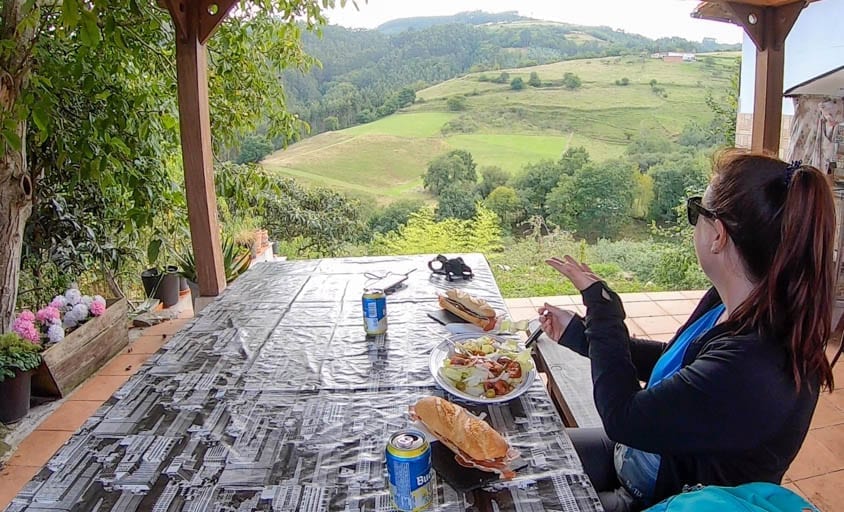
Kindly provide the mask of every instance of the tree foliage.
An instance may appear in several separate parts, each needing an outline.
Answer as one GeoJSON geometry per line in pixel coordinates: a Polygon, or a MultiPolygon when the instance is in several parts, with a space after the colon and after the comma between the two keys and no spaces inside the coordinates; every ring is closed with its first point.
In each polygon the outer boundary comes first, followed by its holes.
{"type": "Polygon", "coordinates": [[[525,166],[523,172],[512,180],[512,185],[518,192],[528,216],[540,215],[544,217],[546,213],[546,197],[557,185],[561,178],[565,175],[563,169],[558,163],[551,160],[544,160],[539,162],[525,166]]]}
{"type": "Polygon", "coordinates": [[[567,71],[564,75],[562,82],[563,85],[566,89],[573,90],[580,88],[582,84],[581,79],[575,74],[567,71]]]}
{"type": "Polygon", "coordinates": [[[510,187],[504,186],[499,186],[492,191],[484,201],[484,206],[496,214],[505,228],[512,230],[525,219],[525,210],[516,190],[510,187]]]}
{"type": "Polygon", "coordinates": [[[486,198],[495,188],[505,185],[510,180],[510,174],[497,166],[486,166],[481,169],[481,180],[477,187],[476,192],[478,196],[482,199],[486,198]]]}
{"type": "Polygon", "coordinates": [[[653,181],[653,192],[654,196],[650,215],[653,220],[664,222],[673,222],[677,220],[677,207],[691,194],[702,192],[706,187],[709,180],[709,170],[701,159],[683,155],[654,166],[647,172],[653,181]]]}
{"type": "Polygon", "coordinates": [[[530,76],[528,82],[527,82],[529,86],[534,87],[540,87],[542,84],[541,80],[539,77],[538,73],[534,71],[530,73],[530,76]]]}
{"type": "Polygon", "coordinates": [[[405,254],[478,252],[489,253],[501,250],[501,230],[498,218],[494,213],[483,207],[479,207],[476,216],[468,220],[450,218],[438,221],[432,208],[425,208],[412,214],[408,222],[397,231],[392,231],[384,235],[376,235],[370,253],[388,255],[405,254]]]}
{"type": "Polygon", "coordinates": [[[565,229],[573,230],[585,238],[594,239],[601,237],[615,237],[629,220],[634,196],[633,186],[636,170],[626,160],[610,160],[605,162],[589,164],[582,168],[571,177],[567,177],[548,195],[549,220],[565,229]]]}
{"type": "Polygon", "coordinates": [[[236,161],[239,164],[260,162],[263,158],[271,153],[274,149],[272,143],[262,136],[254,134],[246,137],[242,142],[241,149],[236,161]]]}
{"type": "Polygon", "coordinates": [[[451,186],[467,187],[472,190],[477,179],[476,166],[471,154],[464,150],[454,150],[436,158],[428,164],[427,170],[423,177],[423,187],[435,195],[439,195],[442,191],[451,186]]]}
{"type": "Polygon", "coordinates": [[[473,189],[468,183],[462,182],[458,182],[449,184],[440,190],[438,196],[438,203],[436,211],[438,220],[443,220],[448,218],[452,218],[466,220],[475,216],[477,210],[475,198],[472,193],[473,189]]]}
{"type": "Polygon", "coordinates": [[[398,229],[402,226],[407,223],[411,215],[424,207],[424,202],[416,200],[399,200],[389,205],[385,208],[377,212],[371,217],[367,223],[369,231],[373,234],[384,234],[398,229]]]}
{"type": "Polygon", "coordinates": [[[517,91],[521,90],[525,88],[525,84],[522,78],[520,77],[515,77],[510,83],[510,88],[517,91]]]}

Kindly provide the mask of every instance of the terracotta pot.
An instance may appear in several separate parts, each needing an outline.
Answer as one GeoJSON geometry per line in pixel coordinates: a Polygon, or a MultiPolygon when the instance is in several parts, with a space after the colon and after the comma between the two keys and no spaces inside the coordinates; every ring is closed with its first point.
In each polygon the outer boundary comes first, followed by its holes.
{"type": "Polygon", "coordinates": [[[15,377],[6,379],[0,383],[0,422],[5,423],[9,423],[14,422],[24,417],[28,412],[30,407],[31,381],[32,371],[21,372],[20,370],[15,369],[15,377]]]}

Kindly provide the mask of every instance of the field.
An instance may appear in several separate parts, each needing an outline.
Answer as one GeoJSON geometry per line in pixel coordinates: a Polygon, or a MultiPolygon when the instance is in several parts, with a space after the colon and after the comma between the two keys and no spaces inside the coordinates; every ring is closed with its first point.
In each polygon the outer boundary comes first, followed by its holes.
{"type": "Polygon", "coordinates": [[[526,83],[531,72],[536,72],[543,83],[542,87],[513,91],[508,84],[491,83],[502,71],[471,74],[417,92],[417,103],[401,112],[368,124],[314,136],[267,157],[262,164],[268,169],[295,177],[309,183],[327,186],[382,204],[401,198],[428,198],[421,185],[421,176],[430,160],[452,149],[468,149],[480,166],[496,165],[513,174],[520,172],[524,165],[544,159],[557,159],[568,147],[584,145],[596,161],[620,156],[631,138],[644,128],[674,137],[691,121],[706,123],[712,115],[704,100],[708,90],[718,98],[729,84],[729,71],[738,54],[711,54],[691,63],[669,63],[645,57],[621,57],[570,61],[528,68],[505,70],[513,78],[521,76],[526,83]],[[582,86],[572,92],[560,84],[566,73],[574,73],[582,80],[582,86]],[[449,112],[447,99],[458,95],[466,96],[466,110],[449,112]],[[630,82],[627,86],[615,85],[624,77],[630,82]],[[656,79],[657,92],[650,83],[656,79]]]}

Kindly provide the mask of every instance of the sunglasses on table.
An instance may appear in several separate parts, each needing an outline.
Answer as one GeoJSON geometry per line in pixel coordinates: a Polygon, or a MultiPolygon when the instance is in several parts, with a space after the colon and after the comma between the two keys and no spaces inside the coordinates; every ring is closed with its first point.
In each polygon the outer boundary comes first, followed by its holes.
{"type": "Polygon", "coordinates": [[[714,221],[718,215],[702,206],[702,197],[698,196],[687,198],[687,214],[688,222],[693,226],[697,225],[698,220],[701,215],[714,221]]]}

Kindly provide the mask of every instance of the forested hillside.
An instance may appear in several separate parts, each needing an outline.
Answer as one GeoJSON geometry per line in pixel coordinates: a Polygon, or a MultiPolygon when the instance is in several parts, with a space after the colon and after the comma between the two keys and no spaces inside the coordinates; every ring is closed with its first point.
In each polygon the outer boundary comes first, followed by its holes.
{"type": "Polygon", "coordinates": [[[376,120],[412,103],[414,93],[428,86],[472,72],[481,72],[538,65],[566,60],[626,55],[641,56],[660,51],[687,51],[694,52],[738,49],[737,45],[720,45],[711,40],[693,42],[678,38],[651,39],[605,27],[589,27],[521,18],[512,14],[465,13],[451,17],[413,18],[386,23],[377,30],[356,30],[335,26],[325,26],[322,37],[306,33],[303,39],[304,49],[322,64],[305,73],[288,69],[283,76],[290,108],[310,125],[310,134],[339,129],[376,120]]]}

